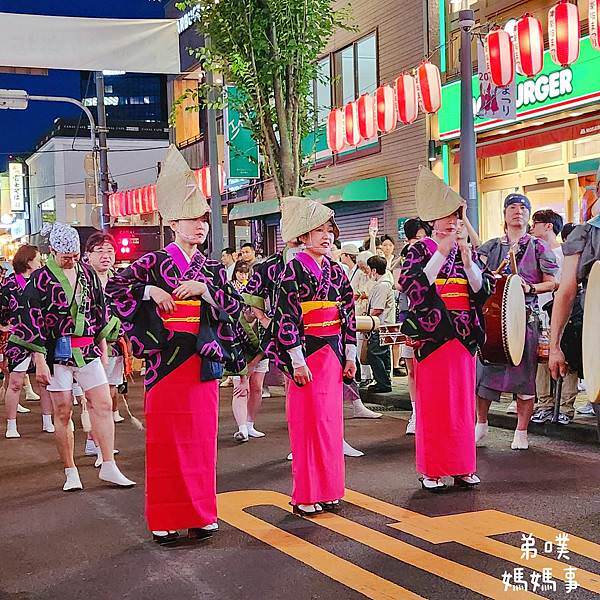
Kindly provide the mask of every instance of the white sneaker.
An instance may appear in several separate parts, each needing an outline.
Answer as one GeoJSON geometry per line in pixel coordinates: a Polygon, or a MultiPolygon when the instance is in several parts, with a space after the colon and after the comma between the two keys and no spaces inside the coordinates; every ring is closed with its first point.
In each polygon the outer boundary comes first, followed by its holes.
{"type": "Polygon", "coordinates": [[[21,437],[17,430],[15,429],[7,429],[6,434],[5,432],[5,437],[9,439],[16,439],[21,437]]]}
{"type": "Polygon", "coordinates": [[[359,406],[354,408],[353,414],[353,418],[360,418],[377,419],[382,417],[382,413],[375,412],[369,409],[361,403],[359,406]]]}
{"type": "Polygon", "coordinates": [[[125,421],[125,419],[122,415],[121,417],[119,410],[113,412],[113,420],[115,423],[119,423],[125,421]]]}
{"type": "Polygon", "coordinates": [[[488,435],[489,429],[488,423],[481,423],[477,422],[475,428],[475,440],[477,446],[482,445],[485,440],[486,436],[488,435]]]}
{"type": "Polygon", "coordinates": [[[415,435],[416,429],[416,420],[414,412],[413,412],[407,425],[406,431],[406,435],[415,435]]]}
{"type": "Polygon", "coordinates": [[[31,411],[30,409],[23,406],[19,403],[17,406],[17,413],[21,413],[25,414],[26,413],[30,413],[31,411]]]}
{"type": "Polygon", "coordinates": [[[66,468],[64,469],[66,480],[63,486],[63,491],[69,492],[84,489],[82,484],[76,467],[71,468],[66,468]]]}
{"type": "Polygon", "coordinates": [[[260,431],[256,430],[253,424],[253,423],[248,422],[247,425],[248,436],[254,438],[261,438],[266,436],[266,434],[260,431]]]}
{"type": "Polygon", "coordinates": [[[42,431],[44,432],[51,433],[55,433],[55,427],[52,421],[52,416],[50,415],[42,415],[42,431]]]}
{"type": "Polygon", "coordinates": [[[588,402],[588,403],[584,405],[577,410],[577,414],[581,415],[590,416],[595,416],[594,408],[591,402],[588,402]]]}
{"type": "Polygon", "coordinates": [[[201,528],[202,530],[209,531],[217,531],[219,528],[218,523],[215,522],[207,525],[201,528]]]}
{"type": "Polygon", "coordinates": [[[26,393],[25,398],[26,401],[38,401],[40,400],[40,396],[34,392],[35,391],[32,388],[26,389],[26,393]]]}
{"type": "Polygon", "coordinates": [[[344,440],[343,443],[343,452],[345,456],[354,457],[359,457],[364,456],[364,452],[361,451],[354,448],[350,445],[344,440]]]}
{"type": "Polygon", "coordinates": [[[511,444],[511,448],[514,450],[527,450],[529,446],[528,443],[528,431],[516,430],[515,429],[513,441],[511,444]]]}
{"type": "Polygon", "coordinates": [[[94,441],[90,439],[87,439],[86,442],[84,452],[85,456],[95,456],[98,454],[99,450],[94,441]]]}
{"type": "Polygon", "coordinates": [[[518,414],[517,407],[517,403],[516,401],[512,401],[507,407],[506,409],[506,413],[509,414],[518,414]]]}

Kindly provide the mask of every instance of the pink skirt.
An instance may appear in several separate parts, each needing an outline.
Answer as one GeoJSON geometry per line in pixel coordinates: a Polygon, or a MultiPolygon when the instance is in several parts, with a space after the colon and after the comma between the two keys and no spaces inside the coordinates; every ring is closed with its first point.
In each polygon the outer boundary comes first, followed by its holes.
{"type": "Polygon", "coordinates": [[[476,382],[476,360],[457,339],[452,339],[422,361],[414,361],[416,378],[416,472],[432,478],[470,474],[476,472],[476,451],[474,430],[476,402],[475,388],[476,382]]]}
{"type": "Polygon", "coordinates": [[[290,381],[286,400],[288,425],[291,449],[293,454],[292,467],[293,484],[292,504],[312,504],[318,502],[327,502],[343,498],[345,485],[345,467],[343,451],[343,387],[342,368],[331,347],[325,346],[307,358],[307,364],[313,376],[313,382],[301,387],[290,381]]]}
{"type": "Polygon", "coordinates": [[[219,392],[217,381],[199,382],[201,365],[200,356],[194,355],[179,367],[156,383],[146,395],[146,516],[149,530],[172,530],[202,527],[217,521],[216,486],[216,471],[219,392]]]}

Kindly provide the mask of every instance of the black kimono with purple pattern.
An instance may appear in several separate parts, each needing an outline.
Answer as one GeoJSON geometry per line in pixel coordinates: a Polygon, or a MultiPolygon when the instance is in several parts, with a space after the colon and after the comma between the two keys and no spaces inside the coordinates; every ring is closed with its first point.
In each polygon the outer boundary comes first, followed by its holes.
{"type": "Polygon", "coordinates": [[[270,329],[270,338],[265,354],[274,361],[275,365],[289,377],[293,376],[292,362],[288,350],[301,345],[305,357],[309,356],[325,345],[329,345],[343,366],[345,362],[345,350],[347,345],[356,345],[356,326],[353,291],[342,267],[325,256],[322,265],[322,271],[319,279],[298,260],[294,258],[288,263],[282,276],[270,329]],[[342,324],[341,334],[324,337],[305,335],[301,303],[311,301],[331,301],[339,303],[339,311],[342,324]]]}
{"type": "MultiPolygon", "coordinates": [[[[4,280],[0,293],[0,325],[5,326],[10,326],[14,329],[15,324],[20,322],[22,313],[25,307],[23,296],[24,289],[19,284],[16,278],[16,274],[13,273],[4,280]]],[[[16,344],[12,341],[8,340],[4,353],[7,360],[9,373],[13,371],[15,367],[25,360],[31,355],[30,351],[23,347],[16,344]]]]}
{"type": "Polygon", "coordinates": [[[165,375],[175,370],[197,351],[197,336],[190,333],[169,330],[165,328],[157,306],[153,300],[143,301],[145,286],[152,285],[171,293],[184,281],[193,280],[205,283],[211,296],[218,308],[209,305],[205,300],[201,298],[201,311],[207,311],[210,323],[221,346],[230,347],[239,342],[240,333],[231,324],[219,319],[219,313],[223,310],[235,323],[239,320],[242,305],[241,298],[233,286],[228,283],[225,268],[219,262],[208,259],[198,250],[183,274],[169,253],[162,249],[145,255],[109,280],[105,289],[113,313],[121,319],[132,346],[134,356],[146,358],[146,390],[150,388],[165,375]]]}

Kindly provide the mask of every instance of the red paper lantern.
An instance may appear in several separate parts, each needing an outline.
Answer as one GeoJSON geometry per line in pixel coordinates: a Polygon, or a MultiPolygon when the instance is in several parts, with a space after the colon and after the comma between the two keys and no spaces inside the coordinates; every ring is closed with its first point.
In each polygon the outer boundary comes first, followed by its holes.
{"type": "Polygon", "coordinates": [[[388,85],[378,87],[375,93],[376,103],[377,126],[379,130],[384,133],[387,133],[395,129],[397,122],[397,116],[394,98],[394,91],[392,87],[388,85]]]}
{"type": "Polygon", "coordinates": [[[512,39],[509,33],[503,29],[497,28],[489,32],[485,39],[485,51],[488,71],[493,84],[498,87],[504,87],[510,84],[513,80],[515,75],[514,52],[512,39]]]}
{"type": "Polygon", "coordinates": [[[349,146],[356,146],[363,140],[359,130],[358,107],[357,103],[354,101],[346,104],[344,108],[345,124],[345,137],[346,141],[349,146]]]}
{"type": "Polygon", "coordinates": [[[589,0],[588,17],[588,22],[591,44],[596,50],[600,50],[600,0],[589,0]]]}
{"type": "Polygon", "coordinates": [[[373,138],[377,135],[377,125],[375,109],[376,104],[374,98],[369,94],[362,94],[357,101],[359,131],[362,138],[366,140],[373,138]]]}
{"type": "MultiPolygon", "coordinates": [[[[210,166],[206,165],[200,169],[195,171],[195,176],[201,191],[208,200],[211,196],[211,183],[210,166]]],[[[223,166],[219,164],[218,170],[219,176],[219,184],[220,192],[221,194],[225,191],[224,170],[223,166]]]]}
{"type": "Polygon", "coordinates": [[[147,203],[148,211],[146,212],[154,212],[158,210],[156,195],[156,184],[152,184],[147,187],[147,199],[148,205],[147,203]]]}
{"type": "Polygon", "coordinates": [[[418,66],[416,78],[420,104],[422,111],[428,113],[435,113],[441,108],[441,77],[438,67],[428,61],[424,61],[418,66]]]}
{"type": "Polygon", "coordinates": [[[120,216],[118,213],[118,204],[116,200],[117,193],[113,193],[109,195],[108,199],[109,211],[109,215],[115,217],[120,216]]]}
{"type": "Polygon", "coordinates": [[[544,51],[544,43],[542,25],[540,21],[530,14],[525,14],[522,18],[518,20],[515,29],[515,48],[516,68],[519,73],[528,77],[533,77],[539,73],[543,69],[544,51]]]}
{"type": "Polygon", "coordinates": [[[346,144],[345,135],[345,123],[344,114],[341,109],[334,109],[329,112],[327,123],[327,143],[329,148],[333,153],[337,153],[343,150],[346,144]]]}
{"type": "Polygon", "coordinates": [[[406,72],[398,77],[395,81],[396,100],[399,120],[406,125],[414,122],[418,115],[418,95],[416,82],[413,76],[406,72]]]}
{"type": "Polygon", "coordinates": [[[576,5],[572,4],[566,0],[560,0],[557,4],[549,10],[549,14],[548,27],[550,50],[552,61],[564,68],[577,60],[579,55],[580,35],[580,25],[578,9],[576,5]]]}

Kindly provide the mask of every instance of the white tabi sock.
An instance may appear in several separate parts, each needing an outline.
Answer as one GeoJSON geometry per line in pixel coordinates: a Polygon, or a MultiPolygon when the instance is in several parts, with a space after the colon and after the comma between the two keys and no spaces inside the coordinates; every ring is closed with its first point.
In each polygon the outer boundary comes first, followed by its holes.
{"type": "Polygon", "coordinates": [[[63,486],[63,491],[69,491],[82,490],[83,488],[78,472],[78,468],[74,467],[66,468],[64,470],[66,480],[63,486]]]}
{"type": "Polygon", "coordinates": [[[136,484],[134,481],[130,480],[121,473],[114,460],[104,461],[100,467],[99,478],[104,481],[123,487],[130,487],[136,484]]]}
{"type": "Polygon", "coordinates": [[[344,440],[343,441],[343,452],[345,456],[354,457],[359,457],[364,456],[364,452],[361,451],[354,448],[344,440]]]}
{"type": "Polygon", "coordinates": [[[247,429],[248,435],[249,437],[258,438],[265,437],[265,433],[259,431],[254,428],[254,422],[247,421],[247,429]]]}
{"type": "Polygon", "coordinates": [[[514,437],[513,441],[511,445],[511,449],[516,450],[527,450],[529,446],[528,445],[528,434],[527,430],[515,430],[514,437]]]}
{"type": "Polygon", "coordinates": [[[7,427],[5,437],[8,438],[20,438],[20,435],[17,430],[17,423],[16,419],[7,419],[7,427]]]}
{"type": "Polygon", "coordinates": [[[477,445],[482,442],[487,435],[489,430],[488,423],[481,423],[477,422],[475,428],[475,441],[477,445]]]}
{"type": "Polygon", "coordinates": [[[359,397],[352,402],[353,408],[353,414],[354,418],[382,418],[382,413],[375,412],[369,409],[365,406],[359,397]]]}
{"type": "Polygon", "coordinates": [[[55,428],[52,419],[52,415],[42,414],[42,431],[50,433],[54,433],[55,432],[55,428]]]}

